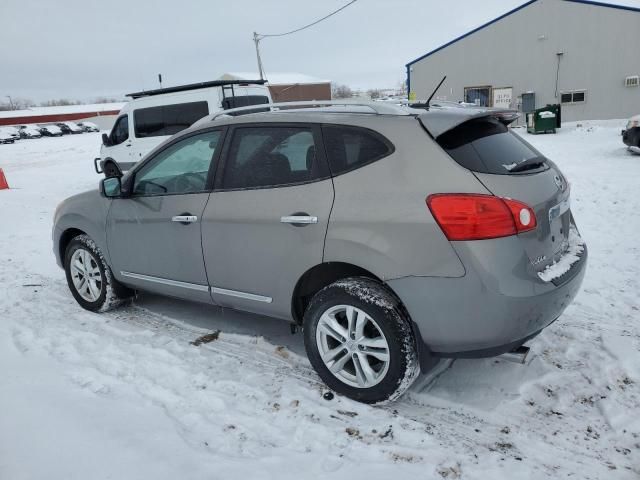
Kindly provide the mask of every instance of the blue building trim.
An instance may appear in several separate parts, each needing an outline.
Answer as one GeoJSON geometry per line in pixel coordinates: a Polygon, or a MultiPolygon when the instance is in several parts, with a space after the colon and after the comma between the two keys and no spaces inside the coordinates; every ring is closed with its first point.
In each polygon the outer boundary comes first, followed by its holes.
{"type": "MultiPolygon", "coordinates": [[[[485,28],[501,20],[538,1],[539,0],[531,0],[516,8],[482,25],[471,31],[466,33],[439,47],[421,56],[406,64],[408,68],[413,64],[449,46],[485,28]]],[[[563,0],[568,2],[584,4],[610,8],[638,12],[640,12],[640,8],[606,3],[590,0],[563,0]]]]}
{"type": "Polygon", "coordinates": [[[413,64],[445,48],[477,32],[511,15],[528,6],[533,3],[537,2],[539,0],[529,0],[529,1],[518,7],[482,25],[471,31],[466,33],[439,47],[425,54],[406,64],[408,68],[413,64]]]}
{"type": "Polygon", "coordinates": [[[603,7],[623,10],[636,12],[640,12],[640,8],[623,5],[612,4],[589,0],[564,0],[573,3],[578,3],[597,6],[603,7]]]}

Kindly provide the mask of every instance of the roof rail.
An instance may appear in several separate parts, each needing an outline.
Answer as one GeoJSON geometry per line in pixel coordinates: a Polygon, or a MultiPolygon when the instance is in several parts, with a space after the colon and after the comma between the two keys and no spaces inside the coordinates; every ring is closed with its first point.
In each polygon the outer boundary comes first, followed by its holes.
{"type": "Polygon", "coordinates": [[[399,105],[391,104],[387,104],[380,102],[358,102],[314,100],[310,101],[284,102],[265,104],[259,104],[220,111],[209,116],[207,120],[211,121],[223,116],[233,116],[245,114],[257,113],[267,108],[277,112],[297,111],[307,109],[322,109],[327,107],[332,109],[320,110],[326,113],[356,113],[378,115],[410,115],[412,112],[408,109],[399,105]],[[345,107],[345,110],[331,108],[332,107],[345,107]]]}
{"type": "Polygon", "coordinates": [[[236,80],[217,80],[184,85],[143,91],[126,94],[126,96],[136,99],[142,97],[158,95],[198,89],[229,85],[239,85],[252,84],[263,85],[268,81],[264,80],[244,80],[240,79],[236,80]]]}

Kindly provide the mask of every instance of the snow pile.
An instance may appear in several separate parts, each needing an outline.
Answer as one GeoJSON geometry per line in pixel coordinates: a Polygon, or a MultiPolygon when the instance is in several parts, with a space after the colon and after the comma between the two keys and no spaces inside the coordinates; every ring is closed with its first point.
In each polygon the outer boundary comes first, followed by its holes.
{"type": "Polygon", "coordinates": [[[244,478],[275,479],[350,478],[521,479],[637,479],[640,475],[640,250],[638,246],[640,163],[622,144],[619,133],[626,121],[596,122],[593,129],[564,125],[557,135],[521,135],[557,163],[572,184],[572,212],[589,249],[590,260],[582,291],[562,316],[533,341],[526,366],[495,359],[457,360],[438,369],[439,374],[417,380],[402,399],[382,407],[372,407],[341,398],[323,399],[326,389],[305,359],[302,335],[290,335],[286,322],[143,294],[131,304],[103,315],[80,310],[67,289],[64,272],[56,266],[51,249],[51,220],[58,201],[99,184],[92,163],[101,143],[98,133],[25,141],[0,146],[0,163],[13,189],[0,191],[0,478],[14,480],[48,478],[125,479],[142,478],[167,479],[244,478]],[[193,340],[219,330],[218,339],[196,346],[193,340]]]}
{"type": "Polygon", "coordinates": [[[543,281],[548,282],[560,277],[569,271],[572,265],[579,261],[584,250],[584,242],[576,229],[572,227],[569,232],[567,249],[557,261],[545,268],[542,272],[538,272],[538,275],[543,281]]]}

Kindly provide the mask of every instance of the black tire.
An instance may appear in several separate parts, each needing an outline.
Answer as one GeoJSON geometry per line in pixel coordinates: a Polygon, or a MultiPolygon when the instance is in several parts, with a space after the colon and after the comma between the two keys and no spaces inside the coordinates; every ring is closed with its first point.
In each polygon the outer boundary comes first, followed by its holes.
{"type": "MultiPolygon", "coordinates": [[[[410,320],[398,300],[387,288],[377,281],[363,277],[352,277],[335,282],[318,292],[312,299],[304,315],[304,338],[307,354],[312,365],[324,382],[334,391],[360,402],[372,404],[395,400],[407,390],[419,375],[420,369],[414,335],[411,327],[410,320]],[[317,330],[319,321],[323,314],[333,307],[342,305],[352,306],[361,310],[374,320],[387,342],[389,355],[388,369],[380,382],[370,387],[360,387],[350,385],[332,373],[322,359],[317,340],[317,330]]],[[[352,366],[355,372],[355,366],[352,362],[352,366]]]]}
{"type": "Polygon", "coordinates": [[[135,293],[119,283],[114,279],[110,268],[107,264],[100,250],[93,240],[86,234],[76,236],[72,239],[65,250],[64,265],[68,286],[75,299],[84,309],[95,312],[104,312],[110,310],[119,306],[135,293]],[[75,285],[72,276],[71,259],[78,250],[83,250],[88,253],[92,267],[98,267],[100,274],[100,281],[95,283],[99,286],[99,294],[94,302],[82,297],[75,285]]]}

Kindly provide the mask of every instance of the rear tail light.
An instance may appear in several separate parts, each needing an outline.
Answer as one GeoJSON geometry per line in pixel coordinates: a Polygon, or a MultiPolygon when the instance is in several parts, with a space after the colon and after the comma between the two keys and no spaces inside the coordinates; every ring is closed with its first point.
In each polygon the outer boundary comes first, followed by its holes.
{"type": "Polygon", "coordinates": [[[488,195],[478,194],[435,194],[429,196],[426,201],[431,212],[447,238],[452,241],[489,239],[509,236],[535,229],[537,225],[535,213],[530,207],[523,203],[515,200],[488,195]]]}

